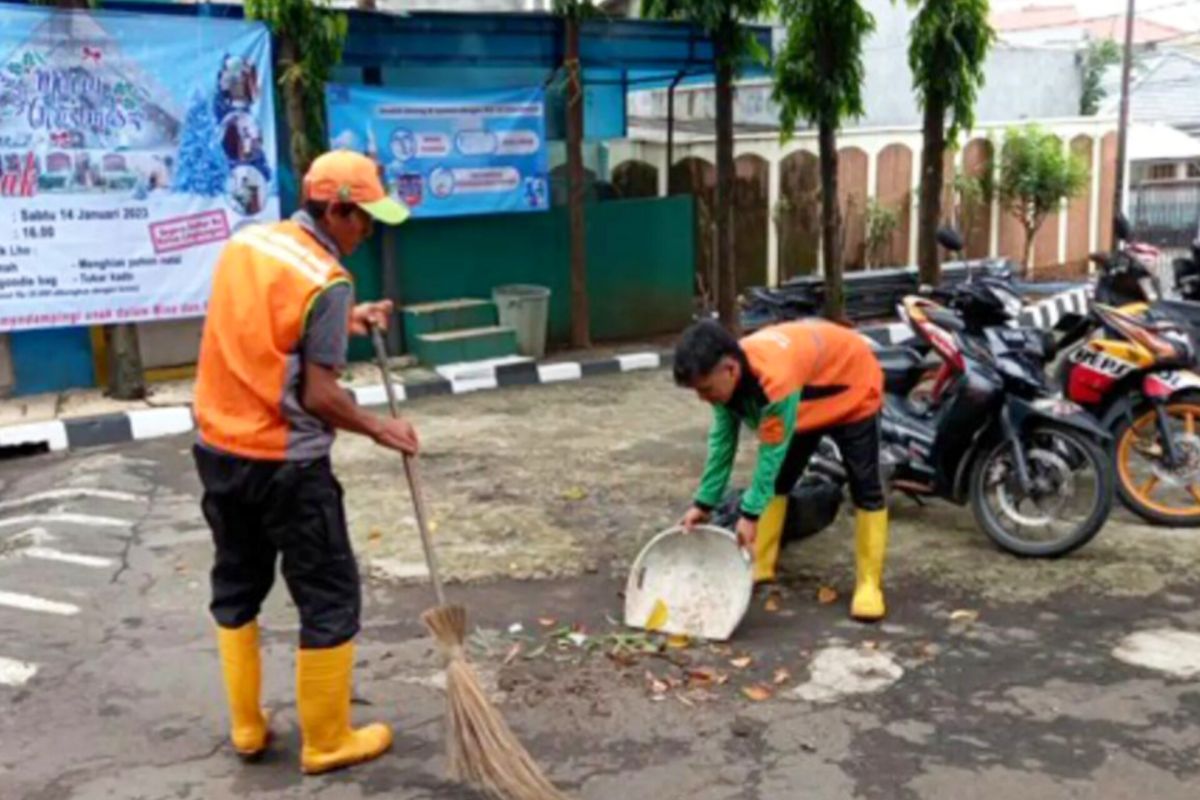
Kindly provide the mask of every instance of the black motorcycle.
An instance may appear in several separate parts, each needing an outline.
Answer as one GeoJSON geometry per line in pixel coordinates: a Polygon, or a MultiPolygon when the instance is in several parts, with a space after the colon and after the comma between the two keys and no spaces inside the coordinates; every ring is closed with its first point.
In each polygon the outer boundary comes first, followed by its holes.
{"type": "MultiPolygon", "coordinates": [[[[933,496],[961,505],[969,503],[979,526],[1000,548],[1021,556],[1058,557],[1079,548],[1096,535],[1108,517],[1113,502],[1113,478],[1104,447],[1110,436],[1078,405],[1058,398],[1045,377],[1044,364],[1053,357],[1053,338],[1047,331],[1014,325],[1012,297],[998,283],[968,280],[963,286],[939,293],[946,306],[929,296],[906,296],[901,307],[914,332],[942,361],[931,400],[915,403],[909,397],[929,366],[920,352],[908,347],[880,348],[877,352],[885,374],[886,389],[881,428],[881,462],[891,487],[914,497],[933,496]]],[[[833,444],[824,442],[813,462],[813,470],[835,478],[845,478],[833,444]]],[[[945,247],[957,244],[957,237],[946,231],[940,237],[945,247]]]]}

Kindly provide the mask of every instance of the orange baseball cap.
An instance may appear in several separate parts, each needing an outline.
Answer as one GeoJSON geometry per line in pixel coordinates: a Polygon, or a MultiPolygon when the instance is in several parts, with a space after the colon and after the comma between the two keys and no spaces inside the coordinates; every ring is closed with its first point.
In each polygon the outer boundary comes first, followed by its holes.
{"type": "Polygon", "coordinates": [[[334,150],[321,155],[313,161],[304,179],[304,192],[306,199],[329,203],[354,203],[380,222],[390,225],[397,225],[405,221],[411,214],[406,205],[389,196],[380,179],[379,168],[373,160],[362,154],[348,150],[334,150]]]}

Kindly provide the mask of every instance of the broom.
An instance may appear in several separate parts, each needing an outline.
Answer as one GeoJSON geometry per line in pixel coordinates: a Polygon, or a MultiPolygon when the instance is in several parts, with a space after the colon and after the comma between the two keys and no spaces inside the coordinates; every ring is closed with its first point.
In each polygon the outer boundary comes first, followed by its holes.
{"type": "MultiPolygon", "coordinates": [[[[421,614],[421,620],[436,640],[446,660],[446,681],[449,771],[452,778],[471,784],[498,800],[567,800],[566,796],[553,786],[489,700],[465,654],[466,613],[464,607],[447,605],[428,528],[416,460],[405,455],[404,465],[425,557],[437,605],[421,614]]],[[[398,417],[398,405],[387,365],[386,347],[380,329],[372,325],[371,331],[377,361],[382,376],[391,416],[398,417]]]]}

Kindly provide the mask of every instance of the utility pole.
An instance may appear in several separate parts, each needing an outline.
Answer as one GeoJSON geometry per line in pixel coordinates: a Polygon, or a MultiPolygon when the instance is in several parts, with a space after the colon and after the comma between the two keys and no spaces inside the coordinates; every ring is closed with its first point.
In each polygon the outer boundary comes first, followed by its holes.
{"type": "Polygon", "coordinates": [[[1117,239],[1115,227],[1116,219],[1123,211],[1123,204],[1125,184],[1127,142],[1130,110],[1130,91],[1135,11],[1135,0],[1128,0],[1122,72],[1120,111],[1117,143],[1114,209],[1114,218],[1108,222],[1114,226],[1113,241],[1117,239]]]}

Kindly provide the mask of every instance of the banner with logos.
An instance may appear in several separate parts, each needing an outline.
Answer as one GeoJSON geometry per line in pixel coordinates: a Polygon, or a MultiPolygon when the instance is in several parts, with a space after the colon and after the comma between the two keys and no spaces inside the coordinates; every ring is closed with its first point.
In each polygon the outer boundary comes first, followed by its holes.
{"type": "Polygon", "coordinates": [[[357,150],[370,156],[380,163],[390,193],[410,207],[415,218],[540,211],[549,209],[548,157],[545,134],[545,100],[542,88],[449,91],[330,85],[326,91],[329,129],[332,147],[357,150]]]}
{"type": "Polygon", "coordinates": [[[0,33],[0,331],[171,319],[204,315],[214,263],[225,241],[245,224],[279,219],[279,206],[269,33],[262,24],[230,20],[5,6],[0,33]]]}

